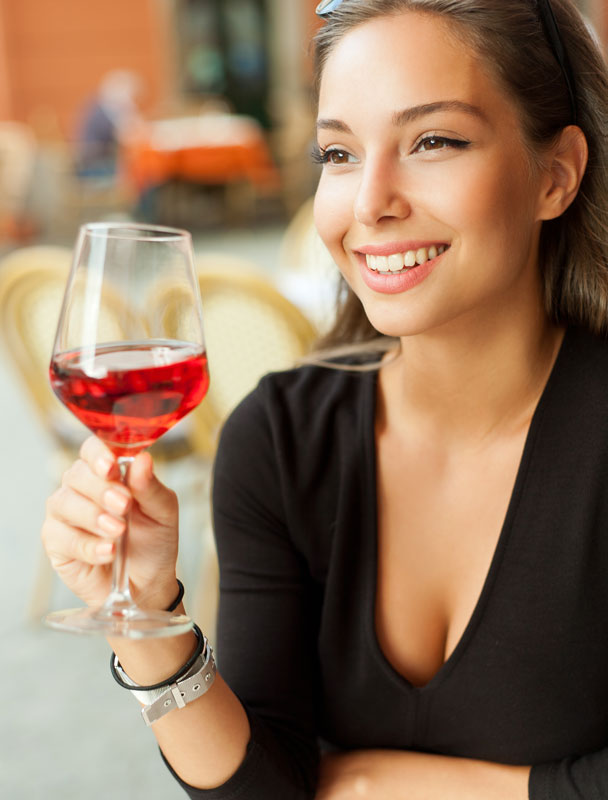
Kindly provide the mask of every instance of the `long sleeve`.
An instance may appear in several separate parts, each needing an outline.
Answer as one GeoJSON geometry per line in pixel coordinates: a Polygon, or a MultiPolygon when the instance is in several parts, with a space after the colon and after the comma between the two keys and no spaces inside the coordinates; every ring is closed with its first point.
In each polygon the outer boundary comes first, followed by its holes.
{"type": "Polygon", "coordinates": [[[532,767],[529,785],[529,800],[602,800],[608,797],[608,748],[592,753],[577,757],[573,757],[532,767]]]}
{"type": "Polygon", "coordinates": [[[257,391],[243,402],[224,427],[214,469],[213,504],[214,526],[220,564],[220,602],[216,653],[221,674],[244,705],[250,720],[252,732],[246,758],[235,775],[220,788],[203,791],[181,784],[191,798],[230,800],[234,798],[300,800],[314,797],[318,759],[314,717],[313,690],[315,647],[312,591],[306,566],[290,539],[285,520],[280,478],[269,420],[257,391]]]}

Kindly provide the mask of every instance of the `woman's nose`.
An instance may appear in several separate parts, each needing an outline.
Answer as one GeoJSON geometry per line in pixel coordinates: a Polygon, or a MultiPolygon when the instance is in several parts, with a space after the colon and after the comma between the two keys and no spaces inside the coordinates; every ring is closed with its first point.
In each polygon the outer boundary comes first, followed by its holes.
{"type": "Polygon", "coordinates": [[[366,226],[373,226],[384,219],[405,219],[412,211],[405,187],[398,173],[398,165],[368,162],[362,170],[361,178],[354,204],[354,216],[357,221],[366,226]]]}

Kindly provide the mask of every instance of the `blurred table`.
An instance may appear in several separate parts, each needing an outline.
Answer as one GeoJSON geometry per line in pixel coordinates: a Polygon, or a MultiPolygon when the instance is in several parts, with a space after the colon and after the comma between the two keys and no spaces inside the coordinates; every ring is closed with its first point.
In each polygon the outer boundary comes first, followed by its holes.
{"type": "Polygon", "coordinates": [[[143,123],[125,137],[121,147],[121,163],[125,178],[140,195],[151,188],[177,179],[195,183],[218,185],[246,181],[258,190],[267,191],[277,190],[279,183],[279,174],[270,154],[262,128],[256,120],[247,116],[224,114],[205,114],[200,116],[169,119],[143,123]]]}

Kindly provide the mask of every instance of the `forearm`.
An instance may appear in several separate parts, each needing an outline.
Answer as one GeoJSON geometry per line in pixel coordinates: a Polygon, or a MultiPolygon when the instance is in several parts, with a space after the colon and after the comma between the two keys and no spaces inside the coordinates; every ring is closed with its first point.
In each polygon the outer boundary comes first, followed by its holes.
{"type": "MultiPolygon", "coordinates": [[[[249,722],[245,710],[238,699],[218,674],[209,691],[182,709],[177,709],[167,714],[153,724],[152,730],[165,757],[177,774],[187,783],[197,788],[208,789],[222,785],[234,774],[243,761],[250,736],[249,722]]],[[[141,686],[160,682],[176,672],[188,659],[195,649],[196,641],[193,633],[181,636],[140,641],[114,640],[110,642],[128,676],[141,686]]]]}
{"type": "Polygon", "coordinates": [[[358,798],[401,800],[517,800],[528,800],[528,789],[529,767],[509,766],[480,761],[401,751],[368,751],[326,756],[323,761],[317,800],[354,800],[358,798]]]}

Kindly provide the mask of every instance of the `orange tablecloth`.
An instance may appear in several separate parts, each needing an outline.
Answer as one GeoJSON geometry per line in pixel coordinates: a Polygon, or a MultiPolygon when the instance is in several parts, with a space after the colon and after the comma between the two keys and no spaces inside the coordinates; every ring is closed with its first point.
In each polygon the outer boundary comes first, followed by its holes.
{"type": "Polygon", "coordinates": [[[125,137],[121,146],[122,168],[126,179],[139,192],[172,179],[180,179],[201,183],[220,184],[243,180],[248,181],[261,189],[276,189],[280,178],[266,143],[262,129],[254,119],[236,115],[214,115],[163,120],[145,123],[125,137]]]}

